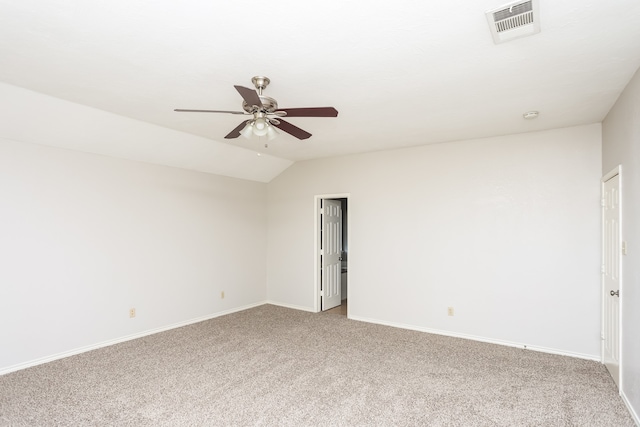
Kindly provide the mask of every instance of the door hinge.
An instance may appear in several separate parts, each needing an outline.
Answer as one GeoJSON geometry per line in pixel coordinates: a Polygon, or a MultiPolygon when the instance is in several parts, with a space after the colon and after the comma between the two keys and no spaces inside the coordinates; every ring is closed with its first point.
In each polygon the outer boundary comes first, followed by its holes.
{"type": "Polygon", "coordinates": [[[601,273],[605,273],[606,271],[605,265],[601,265],[601,273]]]}

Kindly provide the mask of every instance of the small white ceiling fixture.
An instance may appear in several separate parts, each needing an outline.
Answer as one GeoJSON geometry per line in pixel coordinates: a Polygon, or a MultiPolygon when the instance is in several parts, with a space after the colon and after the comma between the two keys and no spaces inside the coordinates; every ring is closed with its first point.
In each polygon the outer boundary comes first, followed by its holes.
{"type": "Polygon", "coordinates": [[[539,116],[539,112],[537,111],[530,111],[523,114],[523,118],[529,120],[537,118],[539,116]]]}
{"type": "Polygon", "coordinates": [[[540,32],[540,24],[538,0],[528,0],[526,1],[516,1],[486,12],[486,14],[493,40],[496,44],[512,40],[518,38],[532,35],[540,32]]]}

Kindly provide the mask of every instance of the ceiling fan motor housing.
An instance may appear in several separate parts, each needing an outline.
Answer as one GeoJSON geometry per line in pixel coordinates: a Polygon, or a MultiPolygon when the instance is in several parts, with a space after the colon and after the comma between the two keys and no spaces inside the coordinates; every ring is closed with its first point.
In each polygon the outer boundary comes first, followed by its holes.
{"type": "MultiPolygon", "coordinates": [[[[278,105],[275,99],[263,95],[259,95],[259,98],[262,104],[262,108],[258,110],[269,113],[272,113],[278,109],[278,105]]],[[[253,113],[255,110],[253,105],[249,105],[244,100],[242,106],[244,111],[248,113],[253,113]]]]}

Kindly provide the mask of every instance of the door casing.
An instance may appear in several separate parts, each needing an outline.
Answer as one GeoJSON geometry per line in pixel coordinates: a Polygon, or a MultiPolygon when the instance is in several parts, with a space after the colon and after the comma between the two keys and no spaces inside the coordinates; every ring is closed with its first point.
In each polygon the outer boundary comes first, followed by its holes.
{"type": "MultiPolygon", "coordinates": [[[[347,199],[349,206],[347,210],[347,223],[349,226],[347,229],[347,239],[349,243],[349,247],[352,248],[351,231],[351,206],[350,193],[338,193],[334,194],[326,194],[314,196],[314,277],[313,285],[314,303],[314,312],[321,312],[320,298],[321,290],[321,266],[320,253],[321,233],[320,229],[321,225],[320,208],[322,200],[329,199],[347,199]]],[[[351,299],[351,291],[352,281],[350,277],[351,266],[349,266],[349,271],[347,272],[349,285],[347,288],[347,300],[351,299]]],[[[349,317],[351,303],[347,307],[347,317],[349,317]]]]}
{"type": "Polygon", "coordinates": [[[622,263],[623,255],[621,246],[623,241],[622,234],[623,221],[622,214],[622,168],[620,165],[602,177],[601,182],[602,214],[601,220],[602,226],[602,258],[601,293],[602,297],[601,316],[601,360],[604,365],[606,363],[605,352],[606,343],[607,319],[606,303],[612,296],[607,293],[605,278],[605,270],[607,261],[605,258],[607,242],[605,240],[605,183],[617,175],[619,180],[618,188],[619,202],[618,243],[615,248],[617,255],[618,282],[619,300],[617,321],[618,325],[617,337],[618,367],[617,378],[614,378],[619,390],[622,390],[622,377],[621,373],[623,364],[621,347],[622,329],[622,309],[623,311],[622,299],[624,294],[623,289],[623,284],[622,263]]]}

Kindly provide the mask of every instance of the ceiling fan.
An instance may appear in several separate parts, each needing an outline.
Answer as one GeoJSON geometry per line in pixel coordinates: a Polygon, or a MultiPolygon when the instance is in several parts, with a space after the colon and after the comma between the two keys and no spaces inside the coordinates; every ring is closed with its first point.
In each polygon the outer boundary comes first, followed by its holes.
{"type": "Polygon", "coordinates": [[[253,136],[265,136],[270,140],[276,137],[277,132],[274,127],[279,129],[301,140],[309,138],[313,135],[281,118],[284,117],[337,117],[338,111],[332,107],[290,108],[279,108],[275,99],[263,95],[263,90],[270,84],[270,79],[261,75],[251,78],[256,90],[234,84],[235,88],[243,98],[242,111],[212,110],[174,109],[178,112],[191,112],[224,113],[242,115],[252,115],[252,119],[242,122],[223,138],[230,139],[236,138],[241,135],[249,138],[253,136]]]}

